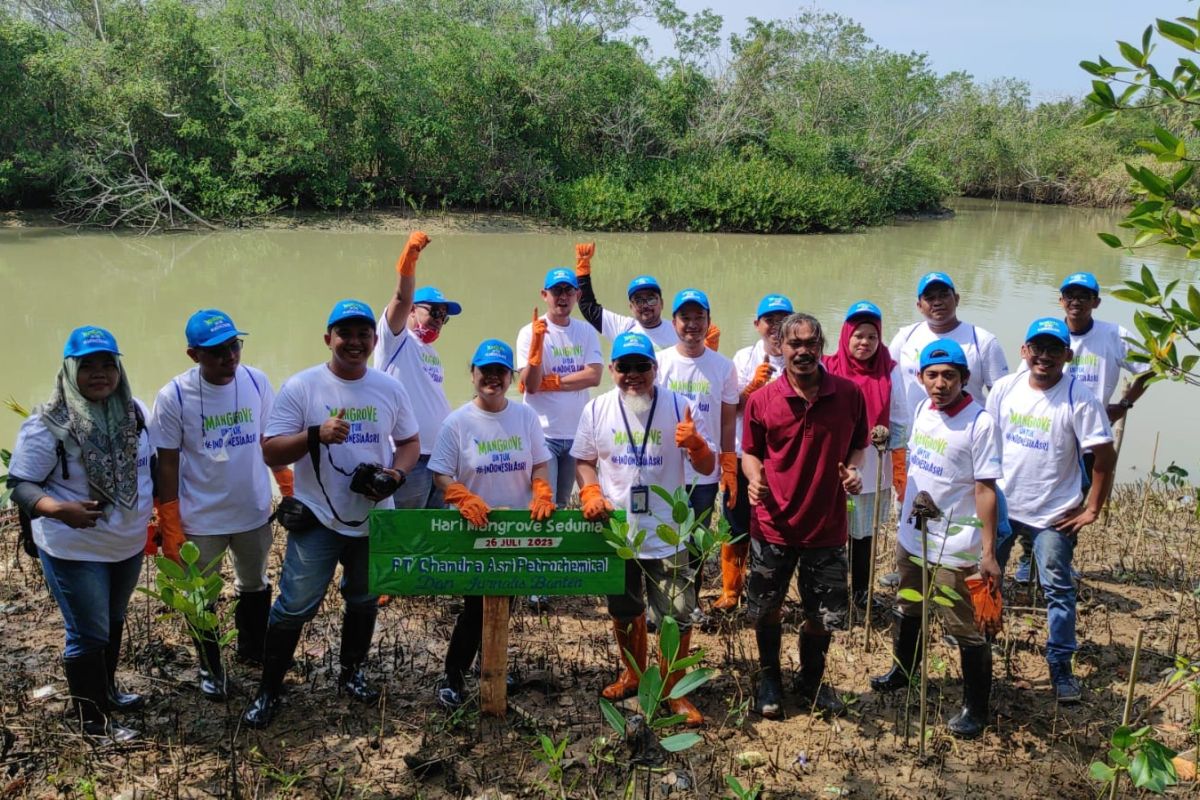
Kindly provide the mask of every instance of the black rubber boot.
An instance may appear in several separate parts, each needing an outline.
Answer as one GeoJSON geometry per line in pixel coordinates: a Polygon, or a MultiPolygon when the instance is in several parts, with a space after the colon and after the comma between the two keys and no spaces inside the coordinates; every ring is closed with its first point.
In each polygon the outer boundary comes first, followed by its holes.
{"type": "Polygon", "coordinates": [[[130,741],[139,735],[136,730],[125,727],[108,716],[108,672],[106,666],[106,654],[104,650],[97,650],[72,658],[63,658],[64,671],[73,701],[74,711],[81,723],[81,731],[84,735],[100,740],[102,744],[120,743],[130,741]]]}
{"type": "Polygon", "coordinates": [[[344,691],[357,701],[367,704],[376,704],[380,697],[380,692],[368,684],[363,666],[372,640],[378,607],[372,606],[369,612],[345,610],[343,618],[340,657],[339,691],[344,691]]]}
{"type": "Polygon", "coordinates": [[[981,645],[960,647],[960,653],[963,676],[963,689],[964,703],[959,713],[949,721],[948,726],[952,734],[959,738],[970,739],[978,737],[986,727],[989,716],[988,710],[992,679],[992,655],[990,645],[981,645]]]}
{"type": "Polygon", "coordinates": [[[797,687],[797,692],[803,703],[811,707],[816,713],[827,716],[840,716],[845,714],[847,708],[834,690],[822,681],[826,665],[826,655],[831,642],[832,636],[828,634],[818,636],[806,633],[802,630],[799,636],[799,648],[801,663],[800,677],[797,687]]]}
{"type": "Polygon", "coordinates": [[[870,678],[871,689],[876,692],[891,692],[908,687],[921,657],[921,639],[920,635],[921,621],[919,617],[908,617],[897,614],[895,621],[895,633],[893,639],[893,661],[891,669],[884,675],[870,678]]]}
{"type": "Polygon", "coordinates": [[[257,695],[243,714],[243,724],[251,728],[265,728],[270,724],[278,704],[284,678],[292,664],[294,653],[299,641],[302,629],[283,629],[277,626],[267,628],[265,639],[262,676],[257,695]]]}
{"type": "Polygon", "coordinates": [[[213,632],[204,632],[196,644],[199,665],[198,680],[199,688],[203,696],[207,699],[218,702],[224,702],[228,697],[227,677],[221,659],[221,650],[213,632]]]}
{"type": "Polygon", "coordinates": [[[235,625],[238,632],[237,641],[237,657],[247,663],[262,665],[264,642],[271,602],[271,588],[268,584],[266,589],[254,592],[243,592],[238,594],[238,603],[235,609],[235,625]]]}
{"type": "Polygon", "coordinates": [[[779,719],[782,715],[782,702],[783,696],[780,660],[781,638],[781,624],[759,624],[755,630],[759,656],[760,670],[758,691],[756,697],[755,710],[766,719],[779,719]]]}
{"type": "Polygon", "coordinates": [[[464,599],[464,609],[458,614],[448,645],[445,661],[445,685],[453,689],[461,695],[465,682],[465,676],[475,661],[481,644],[482,632],[482,598],[469,596],[464,599]]]}
{"type": "Polygon", "coordinates": [[[857,539],[850,537],[849,542],[849,550],[851,574],[851,591],[853,600],[859,608],[865,608],[868,589],[872,543],[872,537],[857,539]]]}
{"type": "Polygon", "coordinates": [[[110,621],[109,642],[105,649],[105,659],[107,683],[106,690],[109,707],[115,710],[126,711],[139,709],[145,705],[146,700],[143,695],[135,693],[122,691],[116,681],[116,673],[123,636],[124,619],[110,621]]]}

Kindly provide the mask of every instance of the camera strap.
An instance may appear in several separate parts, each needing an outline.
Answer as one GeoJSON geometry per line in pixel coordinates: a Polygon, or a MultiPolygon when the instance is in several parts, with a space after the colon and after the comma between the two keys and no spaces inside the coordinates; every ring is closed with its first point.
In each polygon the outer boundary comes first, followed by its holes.
{"type": "MultiPolygon", "coordinates": [[[[366,522],[367,518],[357,521],[347,521],[338,514],[323,484],[320,468],[320,450],[321,444],[319,436],[320,426],[315,425],[307,427],[307,448],[317,482],[329,509],[336,521],[344,525],[357,528],[366,522]]],[[[330,455],[330,463],[336,468],[330,455]]]]}

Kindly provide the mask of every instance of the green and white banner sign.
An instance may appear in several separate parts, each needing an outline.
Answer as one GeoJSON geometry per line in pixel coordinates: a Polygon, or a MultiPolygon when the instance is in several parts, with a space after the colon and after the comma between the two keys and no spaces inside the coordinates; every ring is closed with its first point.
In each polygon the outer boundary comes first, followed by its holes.
{"type": "Polygon", "coordinates": [[[624,562],[602,538],[607,524],[586,521],[580,511],[557,511],[545,522],[533,522],[527,510],[493,510],[486,528],[471,528],[455,509],[445,510],[372,510],[369,521],[370,553],[369,591],[376,594],[401,595],[591,595],[618,594],[624,590],[624,562]]]}

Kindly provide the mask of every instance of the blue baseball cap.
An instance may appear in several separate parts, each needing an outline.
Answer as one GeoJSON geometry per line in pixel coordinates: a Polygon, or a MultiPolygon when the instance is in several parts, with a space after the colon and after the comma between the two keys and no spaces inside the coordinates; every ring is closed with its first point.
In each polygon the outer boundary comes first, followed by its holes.
{"type": "Polygon", "coordinates": [[[573,270],[561,267],[552,269],[547,273],[544,283],[544,290],[548,290],[558,285],[567,284],[578,290],[579,286],[578,281],[573,270]]]}
{"type": "Polygon", "coordinates": [[[459,303],[446,299],[440,290],[434,287],[427,286],[417,289],[414,295],[413,304],[441,304],[447,306],[447,312],[450,316],[461,314],[462,308],[459,303]]]}
{"type": "Polygon", "coordinates": [[[1098,295],[1100,294],[1100,287],[1096,278],[1093,274],[1086,272],[1076,272],[1066,277],[1060,287],[1060,292],[1064,291],[1068,288],[1074,286],[1082,287],[1091,291],[1098,295]]]}
{"type": "Polygon", "coordinates": [[[705,293],[699,290],[689,288],[678,292],[674,299],[673,303],[672,314],[678,313],[681,307],[689,303],[697,304],[706,311],[710,310],[710,306],[709,301],[705,293]]]}
{"type": "Polygon", "coordinates": [[[917,296],[920,297],[931,284],[940,283],[946,285],[952,292],[957,290],[950,276],[943,272],[931,272],[922,276],[919,280],[917,287],[917,296]]]}
{"type": "Polygon", "coordinates": [[[75,329],[71,332],[64,347],[64,358],[79,358],[93,353],[104,352],[120,355],[115,337],[108,330],[95,326],[84,326],[75,329]]]}
{"type": "Polygon", "coordinates": [[[785,313],[789,314],[794,313],[794,308],[789,298],[780,294],[768,294],[761,299],[756,312],[756,320],[768,314],[777,313],[785,313]]]}
{"type": "Polygon", "coordinates": [[[471,360],[471,367],[480,367],[497,364],[505,366],[510,370],[514,370],[514,360],[512,348],[506,343],[497,339],[486,339],[478,346],[471,360]]]}
{"type": "Polygon", "coordinates": [[[961,367],[969,370],[969,365],[965,354],[961,346],[955,341],[948,339],[938,339],[925,346],[919,355],[919,369],[923,371],[929,366],[939,364],[948,364],[961,367]]]}
{"type": "Polygon", "coordinates": [[[882,313],[879,307],[870,301],[862,300],[851,305],[848,309],[845,316],[845,320],[849,320],[855,317],[862,316],[870,316],[882,321],[882,313]]]}
{"type": "Polygon", "coordinates": [[[650,339],[645,334],[630,332],[618,336],[614,342],[612,349],[611,360],[615,361],[627,356],[641,356],[657,363],[654,347],[650,339]]]}
{"type": "Polygon", "coordinates": [[[210,347],[247,334],[237,329],[229,315],[217,309],[203,309],[193,314],[188,320],[185,327],[185,337],[189,347],[210,347]]]}
{"type": "Polygon", "coordinates": [[[662,294],[660,286],[654,277],[649,275],[638,275],[632,279],[627,288],[627,297],[631,297],[637,292],[643,290],[651,290],[656,292],[662,294]]]}
{"type": "Polygon", "coordinates": [[[344,299],[335,304],[328,318],[327,329],[339,323],[349,319],[367,319],[373,326],[376,321],[370,306],[362,301],[351,299],[344,299]]]}
{"type": "Polygon", "coordinates": [[[1069,329],[1063,320],[1049,317],[1036,319],[1029,327],[1025,339],[1026,343],[1042,336],[1052,337],[1069,347],[1071,342],[1069,329]]]}

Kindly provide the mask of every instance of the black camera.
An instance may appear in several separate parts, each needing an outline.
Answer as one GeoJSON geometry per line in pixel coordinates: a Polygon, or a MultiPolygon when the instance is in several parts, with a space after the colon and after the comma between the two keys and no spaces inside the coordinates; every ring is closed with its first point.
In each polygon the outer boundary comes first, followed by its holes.
{"type": "Polygon", "coordinates": [[[383,497],[394,493],[404,481],[403,472],[399,481],[377,464],[361,463],[352,471],[349,490],[367,496],[383,497]]]}

